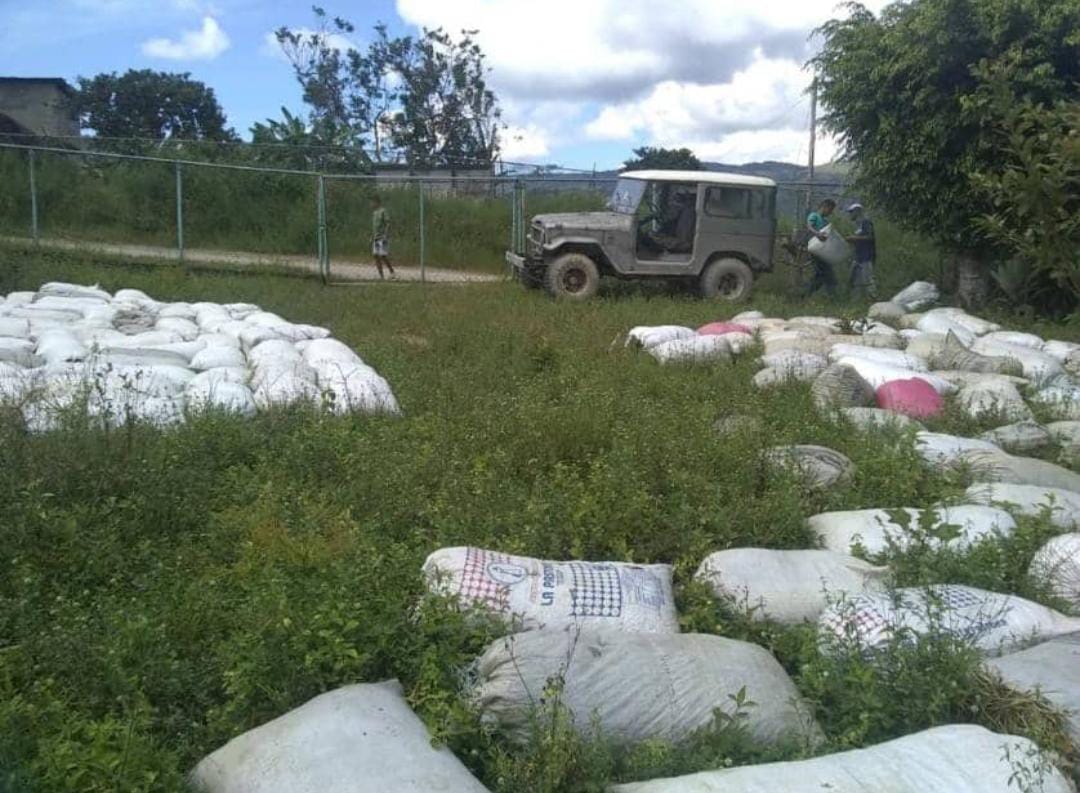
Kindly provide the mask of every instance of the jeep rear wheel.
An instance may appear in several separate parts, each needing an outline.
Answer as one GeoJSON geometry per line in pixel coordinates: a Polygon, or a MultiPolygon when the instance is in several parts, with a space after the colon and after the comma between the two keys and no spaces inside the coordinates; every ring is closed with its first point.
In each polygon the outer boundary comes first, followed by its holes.
{"type": "Polygon", "coordinates": [[[557,258],[548,265],[545,275],[545,283],[547,291],[553,298],[577,301],[587,300],[595,295],[598,289],[600,277],[596,264],[586,255],[579,253],[567,253],[557,258]]]}
{"type": "Polygon", "coordinates": [[[707,266],[700,276],[699,287],[701,296],[707,299],[722,299],[732,301],[738,301],[748,297],[753,287],[753,274],[750,268],[742,261],[732,258],[723,258],[714,261],[707,266]]]}

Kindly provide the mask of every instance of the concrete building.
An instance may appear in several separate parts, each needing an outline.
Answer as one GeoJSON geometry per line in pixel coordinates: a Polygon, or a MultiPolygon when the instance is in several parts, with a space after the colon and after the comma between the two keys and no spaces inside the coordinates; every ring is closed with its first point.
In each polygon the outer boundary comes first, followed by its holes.
{"type": "Polygon", "coordinates": [[[79,119],[73,101],[75,91],[65,80],[58,78],[34,78],[0,77],[0,135],[73,136],[80,135],[79,119]]]}

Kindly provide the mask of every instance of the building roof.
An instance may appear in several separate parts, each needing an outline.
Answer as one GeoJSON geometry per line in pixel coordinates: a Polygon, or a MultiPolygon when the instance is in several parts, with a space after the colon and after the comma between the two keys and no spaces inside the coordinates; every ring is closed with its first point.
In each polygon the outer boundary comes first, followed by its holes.
{"type": "Polygon", "coordinates": [[[0,85],[13,83],[32,84],[43,84],[52,85],[67,93],[72,94],[76,93],[74,89],[64,78],[10,77],[0,76],[0,85]]]}
{"type": "Polygon", "coordinates": [[[710,183],[745,186],[775,187],[776,183],[771,179],[761,177],[713,171],[639,170],[641,171],[627,171],[619,174],[619,178],[681,182],[710,183]]]}

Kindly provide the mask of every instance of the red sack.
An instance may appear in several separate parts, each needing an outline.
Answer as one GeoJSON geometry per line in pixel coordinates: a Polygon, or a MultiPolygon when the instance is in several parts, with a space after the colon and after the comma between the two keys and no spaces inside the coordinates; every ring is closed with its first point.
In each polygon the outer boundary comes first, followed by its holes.
{"type": "Polygon", "coordinates": [[[916,378],[888,381],[876,390],[876,402],[878,407],[915,418],[925,418],[940,414],[943,408],[943,400],[940,394],[926,381],[916,378]]]}
{"type": "Polygon", "coordinates": [[[731,322],[713,322],[705,325],[697,329],[697,334],[702,335],[722,335],[728,333],[742,333],[752,335],[752,330],[748,327],[739,323],[731,322]]]}

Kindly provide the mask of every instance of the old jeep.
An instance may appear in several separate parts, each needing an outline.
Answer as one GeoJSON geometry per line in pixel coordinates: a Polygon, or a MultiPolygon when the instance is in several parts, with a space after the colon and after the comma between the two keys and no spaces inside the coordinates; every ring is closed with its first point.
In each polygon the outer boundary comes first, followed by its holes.
{"type": "Polygon", "coordinates": [[[544,287],[555,299],[584,300],[595,295],[602,274],[627,279],[659,278],[691,281],[703,297],[736,300],[748,297],[756,274],[771,270],[775,228],[776,184],[768,178],[713,172],[648,170],[623,172],[619,177],[606,211],[538,215],[533,218],[522,251],[508,251],[505,258],[517,278],[529,288],[544,287]]]}

